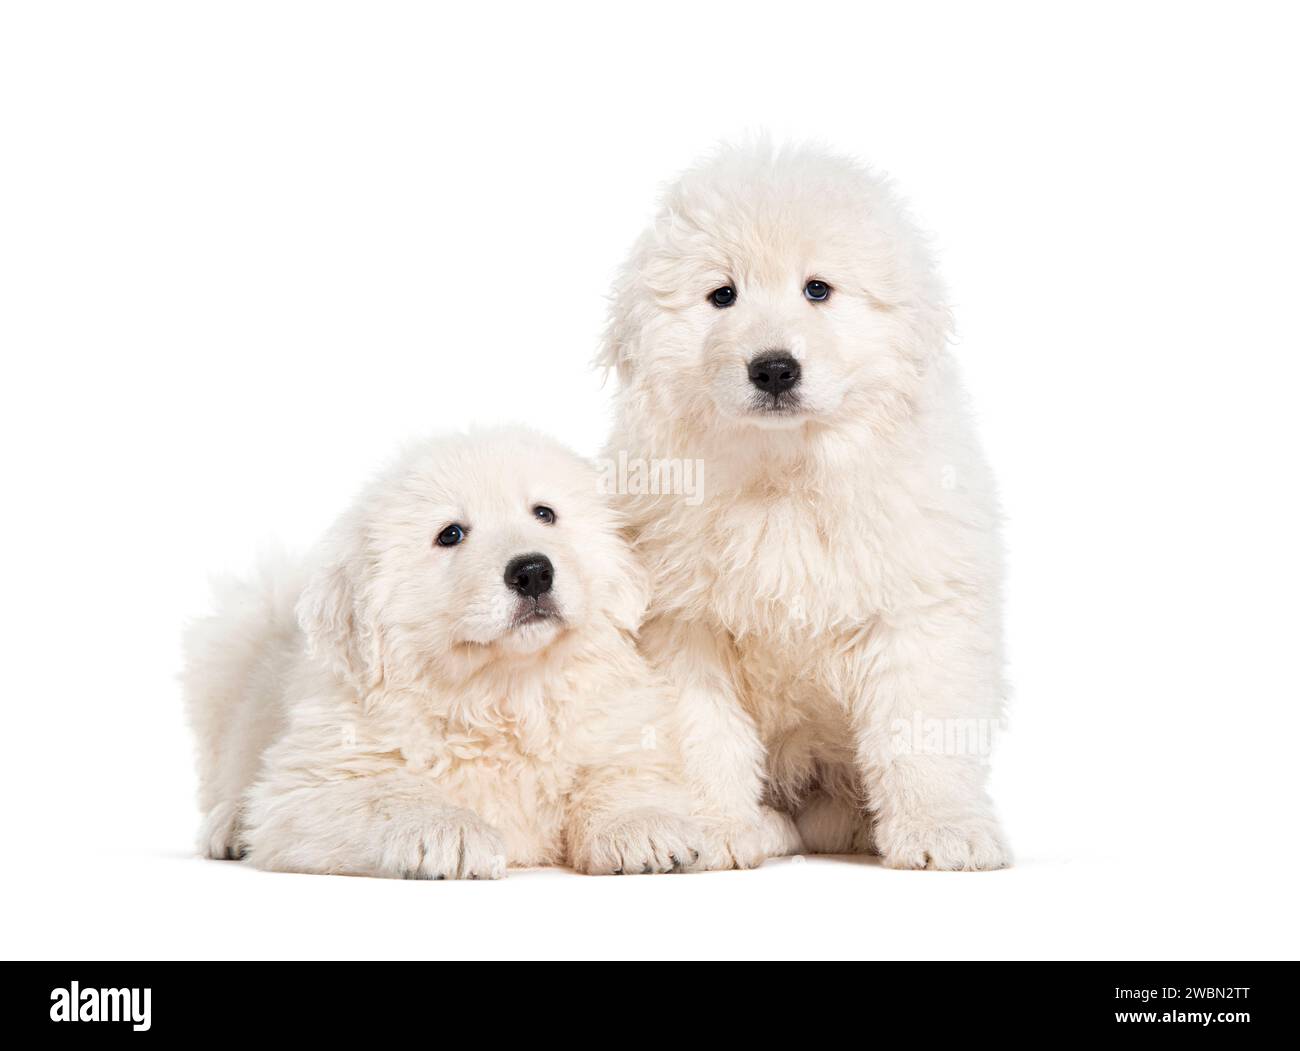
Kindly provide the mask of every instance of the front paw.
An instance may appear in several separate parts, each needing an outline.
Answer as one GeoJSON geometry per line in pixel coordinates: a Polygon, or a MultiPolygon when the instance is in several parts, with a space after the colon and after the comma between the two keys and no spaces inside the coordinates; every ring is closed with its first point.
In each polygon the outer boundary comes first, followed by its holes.
{"type": "Polygon", "coordinates": [[[246,851],[241,839],[238,810],[233,803],[220,803],[205,815],[199,837],[199,851],[205,857],[220,860],[238,860],[244,858],[246,851]]]}
{"type": "Polygon", "coordinates": [[[708,833],[700,867],[708,870],[756,868],[768,858],[803,853],[803,843],[793,819],[786,813],[764,806],[756,818],[715,823],[706,827],[708,833]]]}
{"type": "Polygon", "coordinates": [[[631,875],[691,871],[699,862],[702,837],[693,822],[670,812],[646,808],[598,817],[574,836],[570,848],[570,863],[576,871],[593,875],[631,875]]]}
{"type": "Polygon", "coordinates": [[[381,865],[384,875],[410,879],[499,879],[506,875],[506,853],[504,843],[495,829],[469,810],[454,810],[423,821],[404,822],[388,831],[383,840],[381,865]]]}
{"type": "Polygon", "coordinates": [[[881,822],[877,828],[877,843],[885,866],[898,869],[972,870],[987,870],[1003,868],[1011,865],[1011,856],[995,820],[987,817],[973,817],[949,821],[933,820],[922,818],[897,818],[881,822]]]}

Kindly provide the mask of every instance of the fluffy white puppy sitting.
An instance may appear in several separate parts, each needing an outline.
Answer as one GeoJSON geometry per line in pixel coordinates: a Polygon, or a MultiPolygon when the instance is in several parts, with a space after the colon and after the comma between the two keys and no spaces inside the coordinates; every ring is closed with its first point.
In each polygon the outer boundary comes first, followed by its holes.
{"type": "Polygon", "coordinates": [[[629,497],[625,504],[655,587],[643,646],[681,690],[682,739],[690,781],[704,794],[720,863],[756,864],[768,853],[878,851],[888,866],[986,870],[1008,864],[1008,852],[986,793],[985,733],[1003,705],[999,624],[1000,560],[994,492],[946,346],[950,318],[926,246],[886,183],[852,162],[814,149],[775,150],[762,145],[724,150],[668,189],[658,219],[638,242],[618,284],[602,362],[619,373],[618,420],[608,453],[650,463],[697,458],[704,468],[704,499],[629,497]]]}
{"type": "Polygon", "coordinates": [[[202,851],[215,858],[242,856],[267,869],[430,879],[500,878],[508,867],[568,863],[590,874],[660,872],[692,868],[699,854],[671,735],[663,730],[664,693],[637,652],[633,636],[645,608],[646,587],[590,466],[540,434],[505,430],[448,437],[412,448],[368,488],[328,535],[312,567],[303,573],[270,570],[259,583],[230,586],[218,613],[189,630],[184,685],[199,748],[202,851]]]}

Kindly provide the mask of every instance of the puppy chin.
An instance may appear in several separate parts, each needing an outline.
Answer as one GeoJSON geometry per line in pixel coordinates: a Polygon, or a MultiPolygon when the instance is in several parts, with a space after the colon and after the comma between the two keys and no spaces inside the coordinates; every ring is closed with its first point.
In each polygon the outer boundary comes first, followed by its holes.
{"type": "Polygon", "coordinates": [[[742,418],[743,422],[751,426],[764,430],[783,431],[797,429],[814,416],[802,410],[765,409],[750,410],[742,418]]]}
{"type": "Polygon", "coordinates": [[[553,606],[545,610],[528,610],[522,601],[503,624],[500,620],[478,624],[460,635],[456,645],[490,659],[492,655],[505,656],[524,656],[541,651],[567,630],[568,623],[553,606]]]}
{"type": "Polygon", "coordinates": [[[844,390],[823,388],[791,399],[783,398],[776,401],[768,397],[756,397],[744,392],[739,396],[732,395],[726,400],[714,398],[720,416],[732,427],[740,431],[759,430],[771,432],[795,432],[809,424],[831,425],[838,416],[844,397],[844,390]]]}
{"type": "Polygon", "coordinates": [[[522,598],[517,602],[510,615],[509,624],[496,641],[497,646],[507,655],[525,655],[537,652],[547,647],[566,627],[565,619],[555,601],[548,594],[534,599],[522,598]]]}
{"type": "Polygon", "coordinates": [[[746,399],[743,403],[736,405],[718,406],[721,415],[732,424],[745,429],[752,428],[773,431],[786,431],[796,429],[817,416],[801,401],[772,404],[770,399],[746,399]]]}
{"type": "Polygon", "coordinates": [[[553,616],[542,619],[534,619],[526,621],[510,629],[498,639],[496,645],[505,654],[513,656],[525,656],[536,653],[546,648],[565,630],[563,622],[557,617],[553,616]]]}

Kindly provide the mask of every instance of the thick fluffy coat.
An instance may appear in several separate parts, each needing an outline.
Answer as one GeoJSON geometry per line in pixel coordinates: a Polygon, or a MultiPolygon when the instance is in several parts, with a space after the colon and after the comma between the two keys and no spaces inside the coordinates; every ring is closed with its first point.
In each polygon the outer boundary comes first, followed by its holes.
{"type": "Polygon", "coordinates": [[[216,615],[195,624],[188,634],[185,692],[199,747],[202,850],[211,857],[243,857],[268,869],[437,879],[500,877],[507,867],[569,862],[581,871],[638,873],[693,868],[698,852],[673,740],[663,717],[666,693],[637,652],[632,634],[643,613],[647,589],[590,466],[549,440],[529,432],[506,430],[448,437],[413,447],[367,489],[329,535],[307,570],[271,566],[257,582],[227,586],[216,615]],[[549,561],[547,591],[531,595],[510,565],[543,554],[549,561]]]}
{"type": "Polygon", "coordinates": [[[679,721],[690,780],[707,800],[705,811],[720,858],[749,866],[767,854],[797,851],[878,851],[892,867],[978,869],[1003,866],[1010,858],[985,791],[986,756],[961,739],[984,741],[1003,704],[999,614],[1000,562],[994,487],[970,425],[961,387],[946,346],[950,317],[925,244],[886,183],[849,160],[814,149],[777,150],[763,144],[724,150],[674,184],[620,276],[602,361],[619,374],[618,421],[608,452],[642,460],[699,459],[705,481],[703,498],[627,496],[623,503],[655,588],[643,646],[680,689],[679,721]]]}

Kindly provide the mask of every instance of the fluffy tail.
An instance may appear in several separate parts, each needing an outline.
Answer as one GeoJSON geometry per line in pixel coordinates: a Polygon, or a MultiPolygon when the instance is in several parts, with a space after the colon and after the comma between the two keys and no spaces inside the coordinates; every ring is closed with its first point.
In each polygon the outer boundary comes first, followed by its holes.
{"type": "Polygon", "coordinates": [[[226,578],[214,581],[214,612],[187,625],[183,640],[184,664],[181,678],[187,714],[196,738],[200,805],[203,817],[198,850],[208,857],[231,858],[240,856],[239,813],[242,794],[257,776],[261,755],[283,725],[279,683],[300,642],[294,607],[301,591],[302,573],[281,556],[264,557],[251,579],[226,578]]]}

